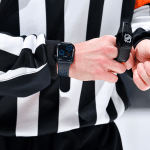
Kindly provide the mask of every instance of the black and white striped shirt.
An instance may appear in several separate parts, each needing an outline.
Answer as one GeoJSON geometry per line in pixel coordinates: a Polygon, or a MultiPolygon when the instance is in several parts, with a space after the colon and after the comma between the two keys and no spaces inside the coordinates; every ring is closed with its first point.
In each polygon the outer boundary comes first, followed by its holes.
{"type": "MultiPolygon", "coordinates": [[[[118,74],[119,79],[117,83],[110,83],[101,80],[91,81],[82,81],[72,78],[69,80],[70,88],[68,92],[63,92],[60,88],[60,79],[59,75],[56,79],[51,78],[50,57],[46,54],[50,54],[52,50],[47,46],[46,42],[58,40],[67,42],[78,43],[94,38],[106,35],[116,35],[123,15],[122,12],[124,6],[129,4],[133,5],[135,1],[127,0],[62,0],[1,0],[0,9],[0,96],[0,135],[11,136],[21,136],[25,137],[42,135],[52,133],[57,133],[67,131],[78,128],[108,123],[120,117],[128,106],[128,97],[123,82],[118,74]]],[[[133,23],[133,31],[137,28],[138,24],[135,28],[133,23]]]]}

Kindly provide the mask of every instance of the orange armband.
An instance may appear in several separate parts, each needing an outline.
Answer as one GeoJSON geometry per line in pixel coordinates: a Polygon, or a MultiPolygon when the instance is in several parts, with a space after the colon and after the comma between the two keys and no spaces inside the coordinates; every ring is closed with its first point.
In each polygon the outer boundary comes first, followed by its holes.
{"type": "Polygon", "coordinates": [[[150,0],[136,0],[134,9],[138,8],[149,3],[150,3],[150,0]]]}

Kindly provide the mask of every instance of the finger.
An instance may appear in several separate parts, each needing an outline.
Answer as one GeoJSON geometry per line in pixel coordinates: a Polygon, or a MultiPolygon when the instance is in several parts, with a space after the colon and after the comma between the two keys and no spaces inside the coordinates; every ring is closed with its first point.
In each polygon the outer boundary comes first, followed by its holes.
{"type": "Polygon", "coordinates": [[[109,40],[108,40],[110,44],[110,46],[117,47],[116,42],[116,37],[111,35],[108,36],[109,40]]]}
{"type": "Polygon", "coordinates": [[[134,66],[132,67],[132,71],[133,73],[136,68],[137,70],[137,65],[141,62],[135,58],[134,61],[134,66]]]}
{"type": "MultiPolygon", "coordinates": [[[[116,83],[118,79],[117,75],[113,74],[115,73],[110,72],[106,72],[104,75],[103,80],[111,83],[116,83]]],[[[101,78],[96,79],[99,80],[101,80],[101,78]]]]}
{"type": "Polygon", "coordinates": [[[125,72],[126,70],[126,66],[125,65],[114,60],[109,60],[108,58],[108,63],[106,64],[104,64],[105,69],[104,67],[104,69],[110,70],[117,73],[121,73],[120,74],[125,72]]]}
{"type": "Polygon", "coordinates": [[[139,75],[139,76],[145,83],[146,84],[149,86],[150,86],[150,77],[146,72],[144,66],[144,64],[143,63],[139,63],[137,66],[137,71],[139,75]]]}
{"type": "Polygon", "coordinates": [[[130,53],[132,54],[133,58],[137,57],[136,56],[136,49],[134,49],[133,45],[130,53]]]}
{"type": "Polygon", "coordinates": [[[115,74],[117,74],[117,72],[113,71],[108,69],[108,72],[115,74]]]}
{"type": "Polygon", "coordinates": [[[149,61],[150,59],[150,53],[149,48],[150,40],[149,39],[145,39],[143,40],[137,44],[136,49],[135,47],[136,51],[136,57],[139,61],[144,63],[145,61],[149,61]]]}
{"type": "Polygon", "coordinates": [[[146,72],[150,77],[150,62],[149,61],[145,61],[147,62],[144,62],[144,67],[146,72]]]}
{"type": "MultiPolygon", "coordinates": [[[[115,59],[118,55],[118,49],[116,47],[110,46],[106,46],[104,49],[103,54],[109,58],[110,59],[115,59]]],[[[100,53],[101,53],[101,52],[100,51],[100,53]]]]}
{"type": "Polygon", "coordinates": [[[138,74],[137,69],[135,69],[133,73],[133,80],[136,85],[140,90],[144,91],[149,89],[149,86],[144,83],[138,74]]]}
{"type": "Polygon", "coordinates": [[[132,68],[134,65],[134,59],[132,53],[130,53],[130,56],[128,60],[124,63],[126,67],[127,70],[128,68],[128,70],[132,68]]]}
{"type": "Polygon", "coordinates": [[[116,47],[116,37],[115,37],[111,35],[106,35],[99,38],[103,39],[103,43],[99,43],[100,45],[104,45],[107,46],[105,45],[109,46],[107,45],[111,46],[116,47]]]}
{"type": "Polygon", "coordinates": [[[117,82],[118,78],[117,76],[112,73],[105,71],[102,67],[97,70],[95,72],[93,78],[94,76],[94,80],[103,80],[108,82],[113,83],[117,82]]]}
{"type": "Polygon", "coordinates": [[[137,65],[136,65],[132,67],[132,72],[133,72],[137,69],[137,65]]]}

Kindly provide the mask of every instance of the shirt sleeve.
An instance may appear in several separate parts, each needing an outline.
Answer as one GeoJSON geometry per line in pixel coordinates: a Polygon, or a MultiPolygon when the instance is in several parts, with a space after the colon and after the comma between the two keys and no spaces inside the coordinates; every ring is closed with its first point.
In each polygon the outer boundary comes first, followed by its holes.
{"type": "Polygon", "coordinates": [[[133,44],[134,48],[136,48],[137,44],[143,40],[146,39],[150,39],[150,30],[146,31],[146,30],[142,28],[138,28],[134,33],[134,38],[133,36],[134,43],[133,41],[134,46],[133,44]]]}
{"type": "Polygon", "coordinates": [[[55,52],[55,48],[56,44],[60,41],[55,41],[55,43],[46,40],[44,34],[37,35],[21,36],[19,37],[13,36],[7,33],[0,33],[0,95],[3,96],[24,97],[26,97],[40,91],[45,88],[51,83],[51,79],[57,77],[56,70],[56,66],[54,62],[54,58],[52,61],[52,54],[55,52]],[[48,47],[51,43],[52,47],[48,47]],[[51,56],[48,56],[49,53],[51,56]],[[52,76],[51,72],[53,72],[52,76]],[[48,43],[47,45],[45,44],[48,43]]]}
{"type": "Polygon", "coordinates": [[[132,22],[133,38],[133,44],[134,48],[136,47],[138,43],[145,39],[150,39],[150,29],[149,25],[150,23],[150,15],[149,13],[150,9],[150,5],[145,5],[143,6],[142,6],[134,10],[134,12],[132,22]]]}

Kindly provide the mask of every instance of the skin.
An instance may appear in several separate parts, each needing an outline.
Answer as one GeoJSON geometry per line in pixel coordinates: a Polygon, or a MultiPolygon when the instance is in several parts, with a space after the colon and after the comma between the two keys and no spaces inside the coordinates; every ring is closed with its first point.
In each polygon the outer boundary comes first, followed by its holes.
{"type": "MultiPolygon", "coordinates": [[[[74,62],[70,65],[69,72],[69,77],[84,81],[97,80],[104,80],[108,82],[113,83],[117,82],[118,78],[116,74],[113,73],[116,73],[121,74],[125,72],[127,68],[128,69],[132,68],[134,64],[132,53],[130,53],[130,57],[126,63],[120,63],[114,60],[118,55],[118,51],[116,47],[116,37],[109,35],[105,35],[105,36],[80,43],[74,44],[75,46],[75,51],[74,62]]],[[[58,65],[57,67],[57,73],[58,71],[58,65]]],[[[133,47],[132,50],[133,52],[133,47]]]]}
{"type": "Polygon", "coordinates": [[[150,50],[149,48],[150,44],[150,40],[146,39],[138,43],[138,45],[137,45],[133,54],[135,57],[135,61],[133,69],[132,67],[133,74],[133,78],[134,82],[139,89],[143,91],[145,91],[149,89],[150,87],[150,50]]]}
{"type": "MultiPolygon", "coordinates": [[[[118,78],[114,73],[120,73],[118,74],[124,73],[127,68],[128,70],[132,68],[133,76],[133,80],[136,85],[140,90],[145,91],[149,89],[150,87],[150,52],[149,48],[150,44],[150,40],[148,39],[143,40],[139,42],[135,49],[133,48],[132,48],[129,59],[126,63],[119,63],[114,60],[117,56],[118,55],[116,45],[116,38],[112,36],[108,35],[102,37],[93,39],[85,42],[74,44],[75,46],[75,56],[74,61],[71,65],[69,69],[69,77],[84,81],[97,80],[104,80],[108,82],[113,83],[117,82],[118,78]]],[[[57,74],[58,72],[58,64],[57,66],[57,74]]]]}

